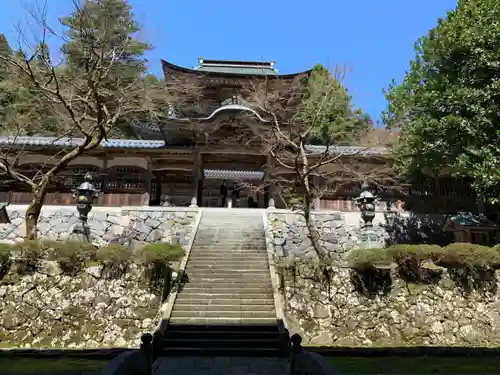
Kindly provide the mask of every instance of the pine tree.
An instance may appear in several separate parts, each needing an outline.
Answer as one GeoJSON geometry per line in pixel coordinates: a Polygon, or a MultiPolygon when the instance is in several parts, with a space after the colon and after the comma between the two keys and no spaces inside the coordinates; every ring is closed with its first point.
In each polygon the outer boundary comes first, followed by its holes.
{"type": "Polygon", "coordinates": [[[72,14],[61,21],[67,29],[67,42],[61,50],[65,59],[63,67],[53,67],[47,46],[43,42],[33,51],[24,51],[1,60],[7,62],[15,72],[14,76],[19,80],[15,86],[19,93],[32,95],[28,106],[24,100],[17,108],[11,122],[28,134],[35,134],[39,131],[56,133],[59,137],[70,136],[82,138],[83,144],[62,150],[55,155],[50,170],[41,170],[34,177],[26,176],[11,163],[16,156],[0,158],[0,170],[7,174],[13,179],[28,186],[31,192],[32,200],[26,211],[26,239],[34,239],[37,235],[36,226],[45,197],[51,184],[59,173],[73,161],[98,147],[116,128],[135,117],[147,118],[154,113],[142,78],[147,65],[143,54],[150,47],[136,38],[140,26],[133,20],[130,7],[125,1],[111,0],[85,1],[81,6],[73,2],[76,8],[72,14]],[[32,125],[40,123],[41,127],[32,125]]]}
{"type": "Polygon", "coordinates": [[[87,0],[84,5],[70,16],[62,20],[63,25],[69,28],[68,34],[69,42],[63,46],[62,50],[69,68],[75,74],[85,70],[88,65],[94,63],[99,56],[104,56],[102,63],[113,64],[112,71],[107,76],[103,84],[110,92],[125,84],[131,84],[141,78],[146,70],[146,60],[144,56],[145,52],[151,49],[150,45],[139,40],[136,36],[142,28],[134,19],[130,5],[124,0],[87,0]]]}
{"type": "MultiPolygon", "coordinates": [[[[8,41],[4,34],[0,34],[0,55],[5,56],[11,56],[12,54],[12,50],[9,45],[8,41]]],[[[5,80],[8,74],[8,65],[5,61],[1,60],[0,63],[0,80],[5,80]]]]}

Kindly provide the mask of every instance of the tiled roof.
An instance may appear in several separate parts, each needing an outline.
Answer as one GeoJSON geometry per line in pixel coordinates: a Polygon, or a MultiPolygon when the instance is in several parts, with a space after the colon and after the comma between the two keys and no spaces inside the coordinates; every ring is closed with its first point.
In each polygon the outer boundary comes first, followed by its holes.
{"type": "MultiPolygon", "coordinates": [[[[43,146],[66,147],[74,147],[83,143],[83,138],[64,138],[35,136],[31,137],[29,136],[23,136],[19,137],[0,137],[0,146],[12,145],[27,146],[43,146]]],[[[123,139],[111,139],[102,141],[99,147],[110,148],[122,148],[145,149],[155,149],[164,147],[166,143],[162,140],[145,140],[123,139]]]]}
{"type": "MultiPolygon", "coordinates": [[[[0,147],[8,145],[31,146],[36,146],[73,147],[77,146],[83,142],[83,138],[65,138],[34,136],[22,136],[18,137],[0,137],[0,147]]],[[[165,142],[162,140],[148,140],[126,139],[111,139],[101,142],[99,147],[121,149],[159,149],[165,147],[165,142]]],[[[333,146],[329,148],[329,153],[342,153],[346,155],[354,155],[367,156],[382,155],[388,152],[387,148],[380,147],[342,146],[333,146]]],[[[326,151],[326,146],[308,145],[305,149],[312,154],[320,154],[326,151]]],[[[233,105],[228,105],[218,110],[233,110],[243,106],[233,105]]],[[[210,116],[212,117],[216,115],[217,110],[210,116]]],[[[245,108],[238,110],[249,110],[245,108]]],[[[265,120],[259,117],[261,121],[265,121],[265,120]]]]}
{"type": "Polygon", "coordinates": [[[263,180],[264,173],[260,171],[250,171],[232,170],[210,169],[204,169],[204,175],[205,179],[228,179],[233,180],[231,179],[238,180],[263,180]]]}
{"type": "Polygon", "coordinates": [[[453,222],[461,226],[480,227],[497,227],[498,225],[486,218],[486,217],[483,213],[478,214],[467,212],[461,212],[449,218],[453,222]]]}
{"type": "Polygon", "coordinates": [[[233,61],[217,60],[208,60],[200,58],[197,66],[192,69],[186,68],[176,65],[164,60],[161,60],[163,69],[167,78],[167,70],[172,71],[170,70],[191,74],[196,74],[205,73],[209,75],[216,76],[260,76],[272,78],[293,78],[300,74],[310,74],[311,70],[289,74],[278,74],[278,71],[274,67],[274,62],[233,61]]]}
{"type": "MultiPolygon", "coordinates": [[[[368,156],[381,155],[388,153],[388,149],[384,147],[375,147],[353,146],[329,146],[329,153],[333,154],[338,153],[338,154],[368,156]]],[[[326,152],[326,146],[313,145],[309,145],[305,147],[308,152],[312,154],[320,154],[326,152]]]]}
{"type": "Polygon", "coordinates": [[[274,62],[263,62],[241,61],[210,60],[199,58],[199,65],[194,69],[198,71],[214,73],[234,74],[241,75],[276,75],[277,71],[274,67],[274,62]]]}

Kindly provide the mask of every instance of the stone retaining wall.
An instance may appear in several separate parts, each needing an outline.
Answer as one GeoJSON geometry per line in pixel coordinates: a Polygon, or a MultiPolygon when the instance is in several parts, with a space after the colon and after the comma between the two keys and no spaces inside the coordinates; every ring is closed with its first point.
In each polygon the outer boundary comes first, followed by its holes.
{"type": "MultiPolygon", "coordinates": [[[[90,212],[88,223],[91,233],[92,242],[100,246],[110,242],[130,243],[135,242],[157,242],[162,241],[169,242],[174,240],[185,246],[191,237],[194,221],[198,212],[198,208],[189,208],[139,207],[124,207],[120,208],[108,207],[96,207],[90,212]]],[[[78,214],[75,207],[61,206],[44,206],[38,224],[39,239],[64,240],[68,239],[78,221],[78,214]]],[[[12,224],[0,224],[0,242],[10,243],[22,240],[25,234],[25,223],[24,216],[27,206],[8,206],[7,210],[12,224]]]]}
{"type": "Polygon", "coordinates": [[[8,275],[9,279],[5,279],[0,282],[0,348],[89,348],[112,347],[138,347],[141,334],[154,331],[161,318],[159,313],[160,301],[160,293],[151,288],[144,274],[143,269],[135,265],[131,265],[126,275],[113,279],[102,276],[100,266],[91,267],[75,276],[67,276],[61,272],[56,262],[45,261],[37,273],[29,275],[8,275]],[[20,276],[17,280],[11,279],[20,276]]]}
{"type": "MultiPolygon", "coordinates": [[[[115,278],[103,277],[99,266],[90,267],[76,276],[63,275],[56,262],[44,261],[41,270],[29,275],[8,275],[4,279],[0,269],[0,347],[74,348],[137,347],[142,333],[153,332],[161,319],[159,311],[161,301],[160,292],[149,284],[142,267],[131,265],[126,275],[115,278]]],[[[194,235],[194,228],[199,209],[192,208],[135,207],[106,208],[97,207],[90,212],[88,222],[91,232],[91,239],[94,244],[100,246],[110,243],[120,243],[132,246],[154,242],[177,242],[186,248],[194,235]]],[[[70,207],[45,206],[38,224],[39,239],[67,240],[79,218],[76,209],[70,207]]],[[[7,243],[22,241],[25,233],[24,214],[27,206],[10,206],[8,210],[11,224],[0,224],[0,242],[7,243]]]]}
{"type": "MultiPolygon", "coordinates": [[[[332,269],[330,281],[307,271],[294,273],[284,272],[284,310],[289,329],[302,335],[306,343],[318,345],[361,346],[395,346],[418,345],[451,346],[500,346],[500,312],[499,273],[487,275],[489,280],[483,280],[481,286],[487,285],[487,291],[480,288],[468,292],[457,280],[457,276],[442,269],[442,275],[429,284],[413,284],[394,276],[389,278],[390,284],[370,296],[359,289],[359,274],[345,267],[342,260],[347,252],[359,244],[359,225],[347,225],[355,222],[349,214],[337,212],[321,212],[317,215],[317,225],[320,231],[322,244],[340,263],[332,269]]],[[[308,239],[304,221],[299,215],[277,210],[268,214],[269,224],[266,235],[274,244],[274,250],[277,258],[303,254],[314,255],[308,239]]],[[[375,229],[385,238],[391,240],[392,233],[378,215],[375,221],[375,229]]],[[[399,233],[404,234],[404,226],[399,233]]]]}
{"type": "MultiPolygon", "coordinates": [[[[393,243],[415,243],[423,240],[427,242],[433,238],[438,242],[443,241],[445,236],[441,231],[445,215],[413,215],[409,213],[398,214],[394,213],[376,213],[373,223],[375,231],[378,235],[381,246],[393,243]]],[[[359,212],[317,211],[312,214],[316,225],[320,233],[322,247],[332,254],[341,254],[360,245],[360,236],[363,223],[359,212]]],[[[285,210],[268,210],[269,228],[267,235],[271,241],[275,243],[276,255],[283,256],[309,254],[313,252],[307,233],[308,233],[303,215],[285,210]]]]}

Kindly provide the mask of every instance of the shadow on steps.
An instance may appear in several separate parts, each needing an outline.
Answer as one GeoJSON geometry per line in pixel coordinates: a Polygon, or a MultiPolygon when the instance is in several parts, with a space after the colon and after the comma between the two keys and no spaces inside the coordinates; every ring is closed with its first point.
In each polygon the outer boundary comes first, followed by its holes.
{"type": "Polygon", "coordinates": [[[163,336],[163,344],[159,356],[246,356],[269,357],[285,357],[289,355],[289,338],[288,333],[280,320],[265,322],[252,322],[251,319],[229,322],[209,324],[202,322],[176,319],[175,321],[165,322],[166,326],[163,336]]]}

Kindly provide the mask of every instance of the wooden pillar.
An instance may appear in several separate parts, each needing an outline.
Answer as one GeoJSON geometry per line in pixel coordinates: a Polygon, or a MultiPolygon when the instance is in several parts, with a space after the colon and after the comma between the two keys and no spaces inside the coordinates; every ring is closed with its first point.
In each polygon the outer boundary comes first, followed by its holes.
{"type": "Polygon", "coordinates": [[[145,176],[146,184],[146,191],[143,195],[141,204],[143,205],[141,206],[149,206],[150,204],[152,185],[153,174],[152,169],[152,160],[148,156],[147,161],[147,171],[145,176]]]}
{"type": "Polygon", "coordinates": [[[100,158],[102,161],[102,165],[99,172],[101,179],[101,189],[98,200],[97,199],[97,204],[103,206],[107,206],[107,202],[105,194],[106,194],[106,186],[108,182],[108,162],[113,158],[106,156],[100,158]]]}
{"type": "Polygon", "coordinates": [[[195,151],[193,157],[194,161],[193,170],[193,190],[192,197],[196,197],[198,206],[202,206],[203,202],[202,203],[203,175],[202,155],[199,151],[195,151]]]}
{"type": "Polygon", "coordinates": [[[276,202],[276,187],[273,182],[272,184],[269,180],[269,176],[270,172],[271,171],[275,169],[275,160],[271,153],[269,152],[268,151],[266,163],[267,166],[265,176],[265,195],[264,193],[265,199],[265,203],[264,207],[267,207],[270,199],[274,199],[276,202]]]}

